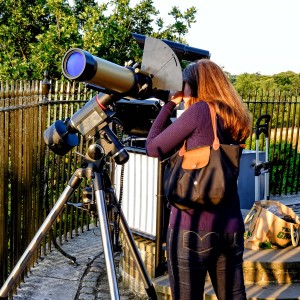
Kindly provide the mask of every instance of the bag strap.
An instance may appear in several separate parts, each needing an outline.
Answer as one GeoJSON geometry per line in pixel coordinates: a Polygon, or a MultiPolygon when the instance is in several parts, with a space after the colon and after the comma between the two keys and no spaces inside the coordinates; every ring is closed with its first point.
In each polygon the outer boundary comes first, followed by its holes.
{"type": "Polygon", "coordinates": [[[212,126],[214,135],[214,139],[213,144],[212,146],[214,150],[218,150],[220,146],[220,142],[218,137],[217,134],[216,114],[216,112],[213,106],[209,103],[207,103],[208,106],[210,111],[212,126]]]}
{"type": "Polygon", "coordinates": [[[254,210],[256,210],[256,208],[254,204],[251,209],[248,213],[244,220],[244,222],[245,226],[248,222],[252,221],[252,220],[254,216],[254,212],[255,214],[254,210]]]}
{"type": "MultiPolygon", "coordinates": [[[[217,134],[217,120],[216,113],[215,109],[212,104],[208,103],[206,104],[209,106],[211,117],[212,125],[213,129],[214,137],[213,145],[212,146],[214,150],[218,150],[220,146],[220,142],[218,137],[217,134]]],[[[244,149],[245,148],[245,144],[239,144],[240,147],[244,149]]]]}
{"type": "Polygon", "coordinates": [[[254,204],[252,208],[245,218],[244,222],[245,226],[248,222],[249,224],[248,230],[252,235],[252,233],[254,230],[259,217],[262,211],[262,207],[255,204],[254,204]]]}

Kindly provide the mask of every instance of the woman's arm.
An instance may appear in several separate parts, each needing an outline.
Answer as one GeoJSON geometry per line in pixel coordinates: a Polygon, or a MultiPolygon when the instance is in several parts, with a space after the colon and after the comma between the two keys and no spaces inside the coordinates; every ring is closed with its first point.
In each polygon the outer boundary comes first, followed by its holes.
{"type": "Polygon", "coordinates": [[[191,136],[198,127],[205,129],[207,126],[211,129],[211,124],[208,107],[206,103],[197,103],[189,107],[175,122],[168,126],[171,115],[177,103],[171,101],[166,103],[155,120],[149,132],[146,143],[146,147],[147,155],[154,157],[162,157],[174,150],[182,145],[184,140],[191,136]]]}

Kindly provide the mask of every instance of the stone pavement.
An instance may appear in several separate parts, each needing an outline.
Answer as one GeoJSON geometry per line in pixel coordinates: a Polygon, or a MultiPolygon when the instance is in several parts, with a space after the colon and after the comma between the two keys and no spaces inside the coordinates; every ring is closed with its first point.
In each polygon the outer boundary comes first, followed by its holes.
{"type": "MultiPolygon", "coordinates": [[[[85,231],[74,238],[63,244],[62,248],[69,254],[76,257],[76,264],[73,263],[55,249],[51,253],[46,255],[31,271],[29,275],[21,285],[13,299],[16,300],[58,300],[94,300],[99,299],[103,300],[110,299],[110,294],[107,277],[103,249],[101,244],[100,231],[99,227],[92,227],[89,231],[85,231]]],[[[131,291],[123,287],[121,282],[119,282],[120,299],[124,300],[131,299],[137,298],[131,291]]],[[[116,257],[116,271],[118,275],[118,257],[116,257]]]]}
{"type": "MultiPolygon", "coordinates": [[[[70,261],[55,249],[47,255],[34,267],[21,285],[13,299],[18,300],[99,300],[110,299],[103,249],[101,244],[100,231],[98,227],[92,227],[89,231],[85,231],[78,236],[64,243],[62,247],[68,254],[75,256],[77,260],[77,264],[70,263],[70,261]]],[[[294,196],[272,197],[271,200],[278,200],[294,209],[300,215],[300,194],[294,196]]],[[[126,288],[119,281],[120,299],[124,300],[131,299],[141,299],[131,291],[126,288]]],[[[118,256],[116,256],[116,273],[118,274],[118,256]]],[[[244,216],[249,210],[242,210],[244,216]]]]}

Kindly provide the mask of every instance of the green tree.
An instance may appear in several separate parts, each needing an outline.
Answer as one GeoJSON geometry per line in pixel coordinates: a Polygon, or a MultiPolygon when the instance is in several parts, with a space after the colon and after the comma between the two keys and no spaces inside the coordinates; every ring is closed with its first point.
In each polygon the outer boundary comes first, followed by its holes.
{"type": "Polygon", "coordinates": [[[260,91],[265,93],[276,90],[277,91],[284,91],[289,92],[295,95],[299,95],[300,79],[300,74],[295,73],[291,71],[283,72],[271,76],[269,75],[261,75],[258,73],[254,74],[250,74],[246,73],[236,76],[236,80],[232,81],[239,93],[259,90],[260,91]]]}
{"type": "Polygon", "coordinates": [[[229,72],[224,70],[224,67],[222,67],[223,70],[225,74],[231,83],[234,85],[236,84],[237,76],[238,75],[233,75],[229,72]]]}
{"type": "Polygon", "coordinates": [[[75,47],[82,48],[100,57],[122,65],[130,59],[140,62],[142,52],[131,36],[132,32],[184,43],[184,37],[191,25],[195,20],[196,8],[192,7],[181,13],[177,7],[172,7],[169,14],[174,18],[174,23],[166,24],[159,16],[159,12],[154,6],[152,0],[142,0],[133,7],[130,4],[130,0],[112,0],[101,4],[94,0],[74,0],[74,5],[70,6],[68,0],[23,0],[15,1],[9,0],[5,2],[2,0],[0,4],[0,79],[39,79],[46,68],[53,79],[59,79],[61,75],[61,61],[65,52],[70,48],[75,47]]]}
{"type": "Polygon", "coordinates": [[[85,7],[83,13],[79,15],[79,18],[87,21],[83,23],[81,29],[83,37],[83,48],[103,58],[122,65],[127,61],[131,59],[137,62],[141,57],[141,50],[132,38],[131,33],[137,33],[163,39],[186,43],[183,37],[188,31],[188,29],[195,20],[196,9],[193,7],[181,13],[177,7],[173,7],[169,14],[174,17],[174,23],[170,24],[165,24],[163,20],[159,17],[159,11],[153,5],[153,0],[142,0],[132,8],[130,5],[130,0],[110,0],[112,1],[94,8],[85,7]],[[106,15],[109,10],[110,14],[106,15]],[[88,21],[87,16],[90,16],[88,21]]]}
{"type": "Polygon", "coordinates": [[[173,24],[165,24],[163,19],[158,18],[156,23],[158,27],[158,31],[156,37],[161,38],[172,40],[176,40],[179,42],[186,43],[184,37],[188,32],[188,31],[191,26],[191,24],[196,22],[195,16],[197,11],[195,7],[193,6],[182,13],[177,6],[174,6],[168,14],[173,17],[175,21],[173,24]]]}
{"type": "Polygon", "coordinates": [[[260,87],[263,91],[268,92],[266,91],[271,91],[277,88],[277,86],[273,76],[263,76],[260,82],[260,87]]]}
{"type": "Polygon", "coordinates": [[[46,30],[36,36],[36,41],[30,45],[31,49],[30,60],[32,68],[32,78],[40,78],[44,70],[48,70],[49,74],[56,78],[61,77],[61,63],[63,56],[68,49],[72,47],[80,47],[82,44],[78,28],[78,23],[74,13],[67,0],[47,0],[46,6],[49,13],[50,23],[46,30]]]}
{"type": "Polygon", "coordinates": [[[238,76],[237,77],[235,83],[235,87],[239,93],[243,93],[246,91],[254,91],[260,87],[260,80],[261,76],[259,73],[253,74],[245,73],[238,76]]]}
{"type": "Polygon", "coordinates": [[[279,89],[281,90],[293,92],[299,91],[300,81],[300,74],[297,74],[291,71],[286,71],[288,72],[282,72],[278,74],[274,75],[274,81],[279,89]]]}
{"type": "Polygon", "coordinates": [[[32,77],[32,70],[30,62],[31,46],[36,40],[36,36],[43,32],[49,25],[48,13],[46,4],[46,0],[21,0],[17,1],[9,0],[1,0],[0,5],[0,79],[18,79],[32,77]]]}

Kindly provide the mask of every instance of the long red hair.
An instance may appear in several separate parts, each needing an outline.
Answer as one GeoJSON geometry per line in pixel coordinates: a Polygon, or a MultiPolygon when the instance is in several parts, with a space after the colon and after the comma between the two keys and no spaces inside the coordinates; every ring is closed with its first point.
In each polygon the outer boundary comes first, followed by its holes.
{"type": "Polygon", "coordinates": [[[251,122],[249,112],[235,89],[221,68],[209,59],[202,59],[189,65],[183,72],[183,79],[190,87],[192,91],[192,96],[185,106],[188,107],[196,102],[203,101],[211,103],[215,108],[217,114],[223,119],[225,127],[229,129],[234,139],[238,141],[243,141],[249,136],[250,132],[251,122]]]}

